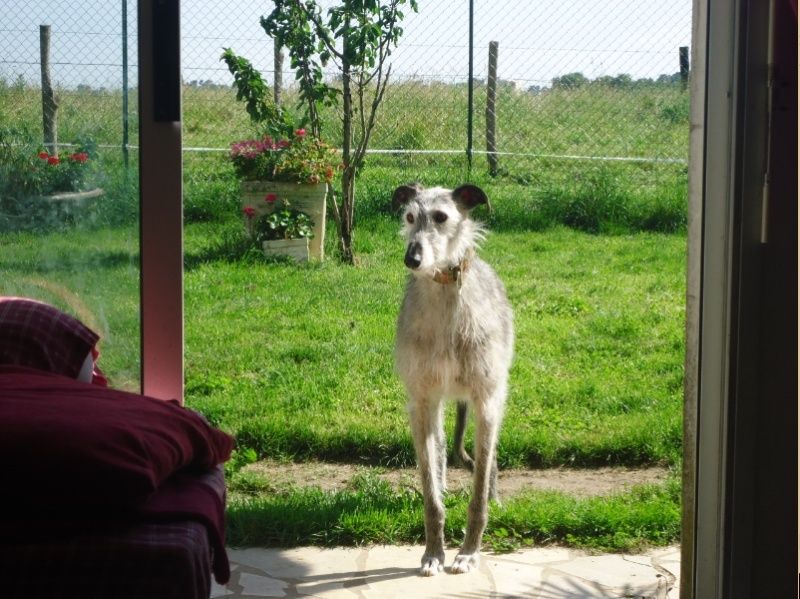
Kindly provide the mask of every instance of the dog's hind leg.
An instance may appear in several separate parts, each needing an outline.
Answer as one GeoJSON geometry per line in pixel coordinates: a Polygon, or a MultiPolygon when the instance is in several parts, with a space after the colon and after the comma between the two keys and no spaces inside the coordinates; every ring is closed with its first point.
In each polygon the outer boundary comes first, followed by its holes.
{"type": "Polygon", "coordinates": [[[433,401],[421,397],[411,399],[409,406],[410,423],[422,482],[425,515],[424,520],[426,544],[425,552],[422,558],[420,574],[424,576],[433,576],[443,569],[445,556],[444,551],[444,521],[445,515],[442,497],[442,461],[447,455],[441,444],[444,434],[442,428],[442,404],[440,400],[433,401]]]}
{"type": "Polygon", "coordinates": [[[488,519],[488,503],[492,481],[492,471],[494,467],[497,436],[502,416],[502,411],[505,389],[498,389],[486,402],[474,402],[476,414],[475,447],[475,465],[472,496],[468,509],[466,537],[450,571],[455,574],[468,572],[478,566],[480,558],[479,554],[482,538],[488,519]]]}

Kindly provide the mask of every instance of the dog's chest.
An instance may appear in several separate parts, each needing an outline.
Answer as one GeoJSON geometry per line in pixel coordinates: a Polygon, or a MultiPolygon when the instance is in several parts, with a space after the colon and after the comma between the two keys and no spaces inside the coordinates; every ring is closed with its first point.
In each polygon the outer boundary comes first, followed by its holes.
{"type": "Polygon", "coordinates": [[[461,301],[457,288],[453,286],[440,286],[433,287],[411,288],[405,299],[398,324],[398,343],[407,351],[412,351],[423,359],[441,360],[448,359],[458,360],[462,358],[463,348],[471,343],[471,338],[477,333],[476,318],[469,306],[461,301]]]}

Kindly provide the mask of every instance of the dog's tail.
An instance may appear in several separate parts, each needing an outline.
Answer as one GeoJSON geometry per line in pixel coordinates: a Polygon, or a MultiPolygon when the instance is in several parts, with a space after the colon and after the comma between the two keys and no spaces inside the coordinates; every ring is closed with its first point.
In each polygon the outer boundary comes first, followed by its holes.
{"type": "Polygon", "coordinates": [[[464,440],[466,428],[466,423],[468,407],[467,402],[458,400],[457,405],[454,439],[454,447],[452,461],[455,466],[465,467],[471,471],[474,469],[474,462],[471,456],[469,455],[464,446],[464,440]]]}

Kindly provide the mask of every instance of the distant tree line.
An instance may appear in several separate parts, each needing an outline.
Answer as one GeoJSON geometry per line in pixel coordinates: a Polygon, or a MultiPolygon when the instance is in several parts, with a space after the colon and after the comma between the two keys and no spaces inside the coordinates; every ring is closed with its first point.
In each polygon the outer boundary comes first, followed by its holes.
{"type": "MultiPolygon", "coordinates": [[[[660,85],[670,86],[681,84],[681,72],[659,75],[656,79],[648,78],[633,79],[629,74],[619,74],[615,76],[605,75],[592,80],[588,78],[579,72],[573,72],[552,79],[551,84],[553,89],[574,89],[589,85],[601,85],[609,87],[622,89],[660,85]]],[[[540,86],[530,86],[527,91],[535,93],[543,90],[540,86]]]]}

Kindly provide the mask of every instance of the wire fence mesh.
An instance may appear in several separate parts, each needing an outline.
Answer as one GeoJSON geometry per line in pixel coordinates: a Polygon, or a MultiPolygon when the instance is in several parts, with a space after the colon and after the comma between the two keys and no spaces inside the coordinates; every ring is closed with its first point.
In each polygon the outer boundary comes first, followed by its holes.
{"type": "MultiPolygon", "coordinates": [[[[406,11],[401,41],[392,56],[392,77],[370,147],[383,163],[413,170],[427,164],[466,165],[470,157],[474,168],[483,171],[492,165],[486,159],[497,158],[496,171],[527,181],[538,170],[556,165],[564,173],[623,164],[635,170],[636,185],[651,186],[679,176],[687,160],[689,99],[678,56],[691,42],[691,0],[606,0],[590,4],[577,0],[561,2],[498,0],[420,0],[418,12],[406,11]],[[490,77],[490,46],[496,43],[496,77],[490,77]]],[[[0,126],[25,125],[34,130],[41,126],[39,24],[50,24],[52,31],[50,66],[59,101],[59,141],[68,143],[88,136],[101,147],[124,149],[127,137],[135,150],[137,109],[136,95],[137,37],[135,1],[70,3],[50,0],[7,0],[0,8],[0,126]]],[[[270,83],[274,81],[273,44],[260,27],[258,18],[272,10],[272,3],[204,0],[182,4],[183,136],[186,153],[223,154],[231,142],[254,134],[242,105],[235,100],[231,77],[220,57],[224,47],[250,59],[270,83]]],[[[341,126],[337,115],[330,111],[324,116],[323,136],[335,145],[341,143],[341,126]]],[[[296,99],[296,86],[286,60],[284,102],[291,106],[296,99]]]]}

